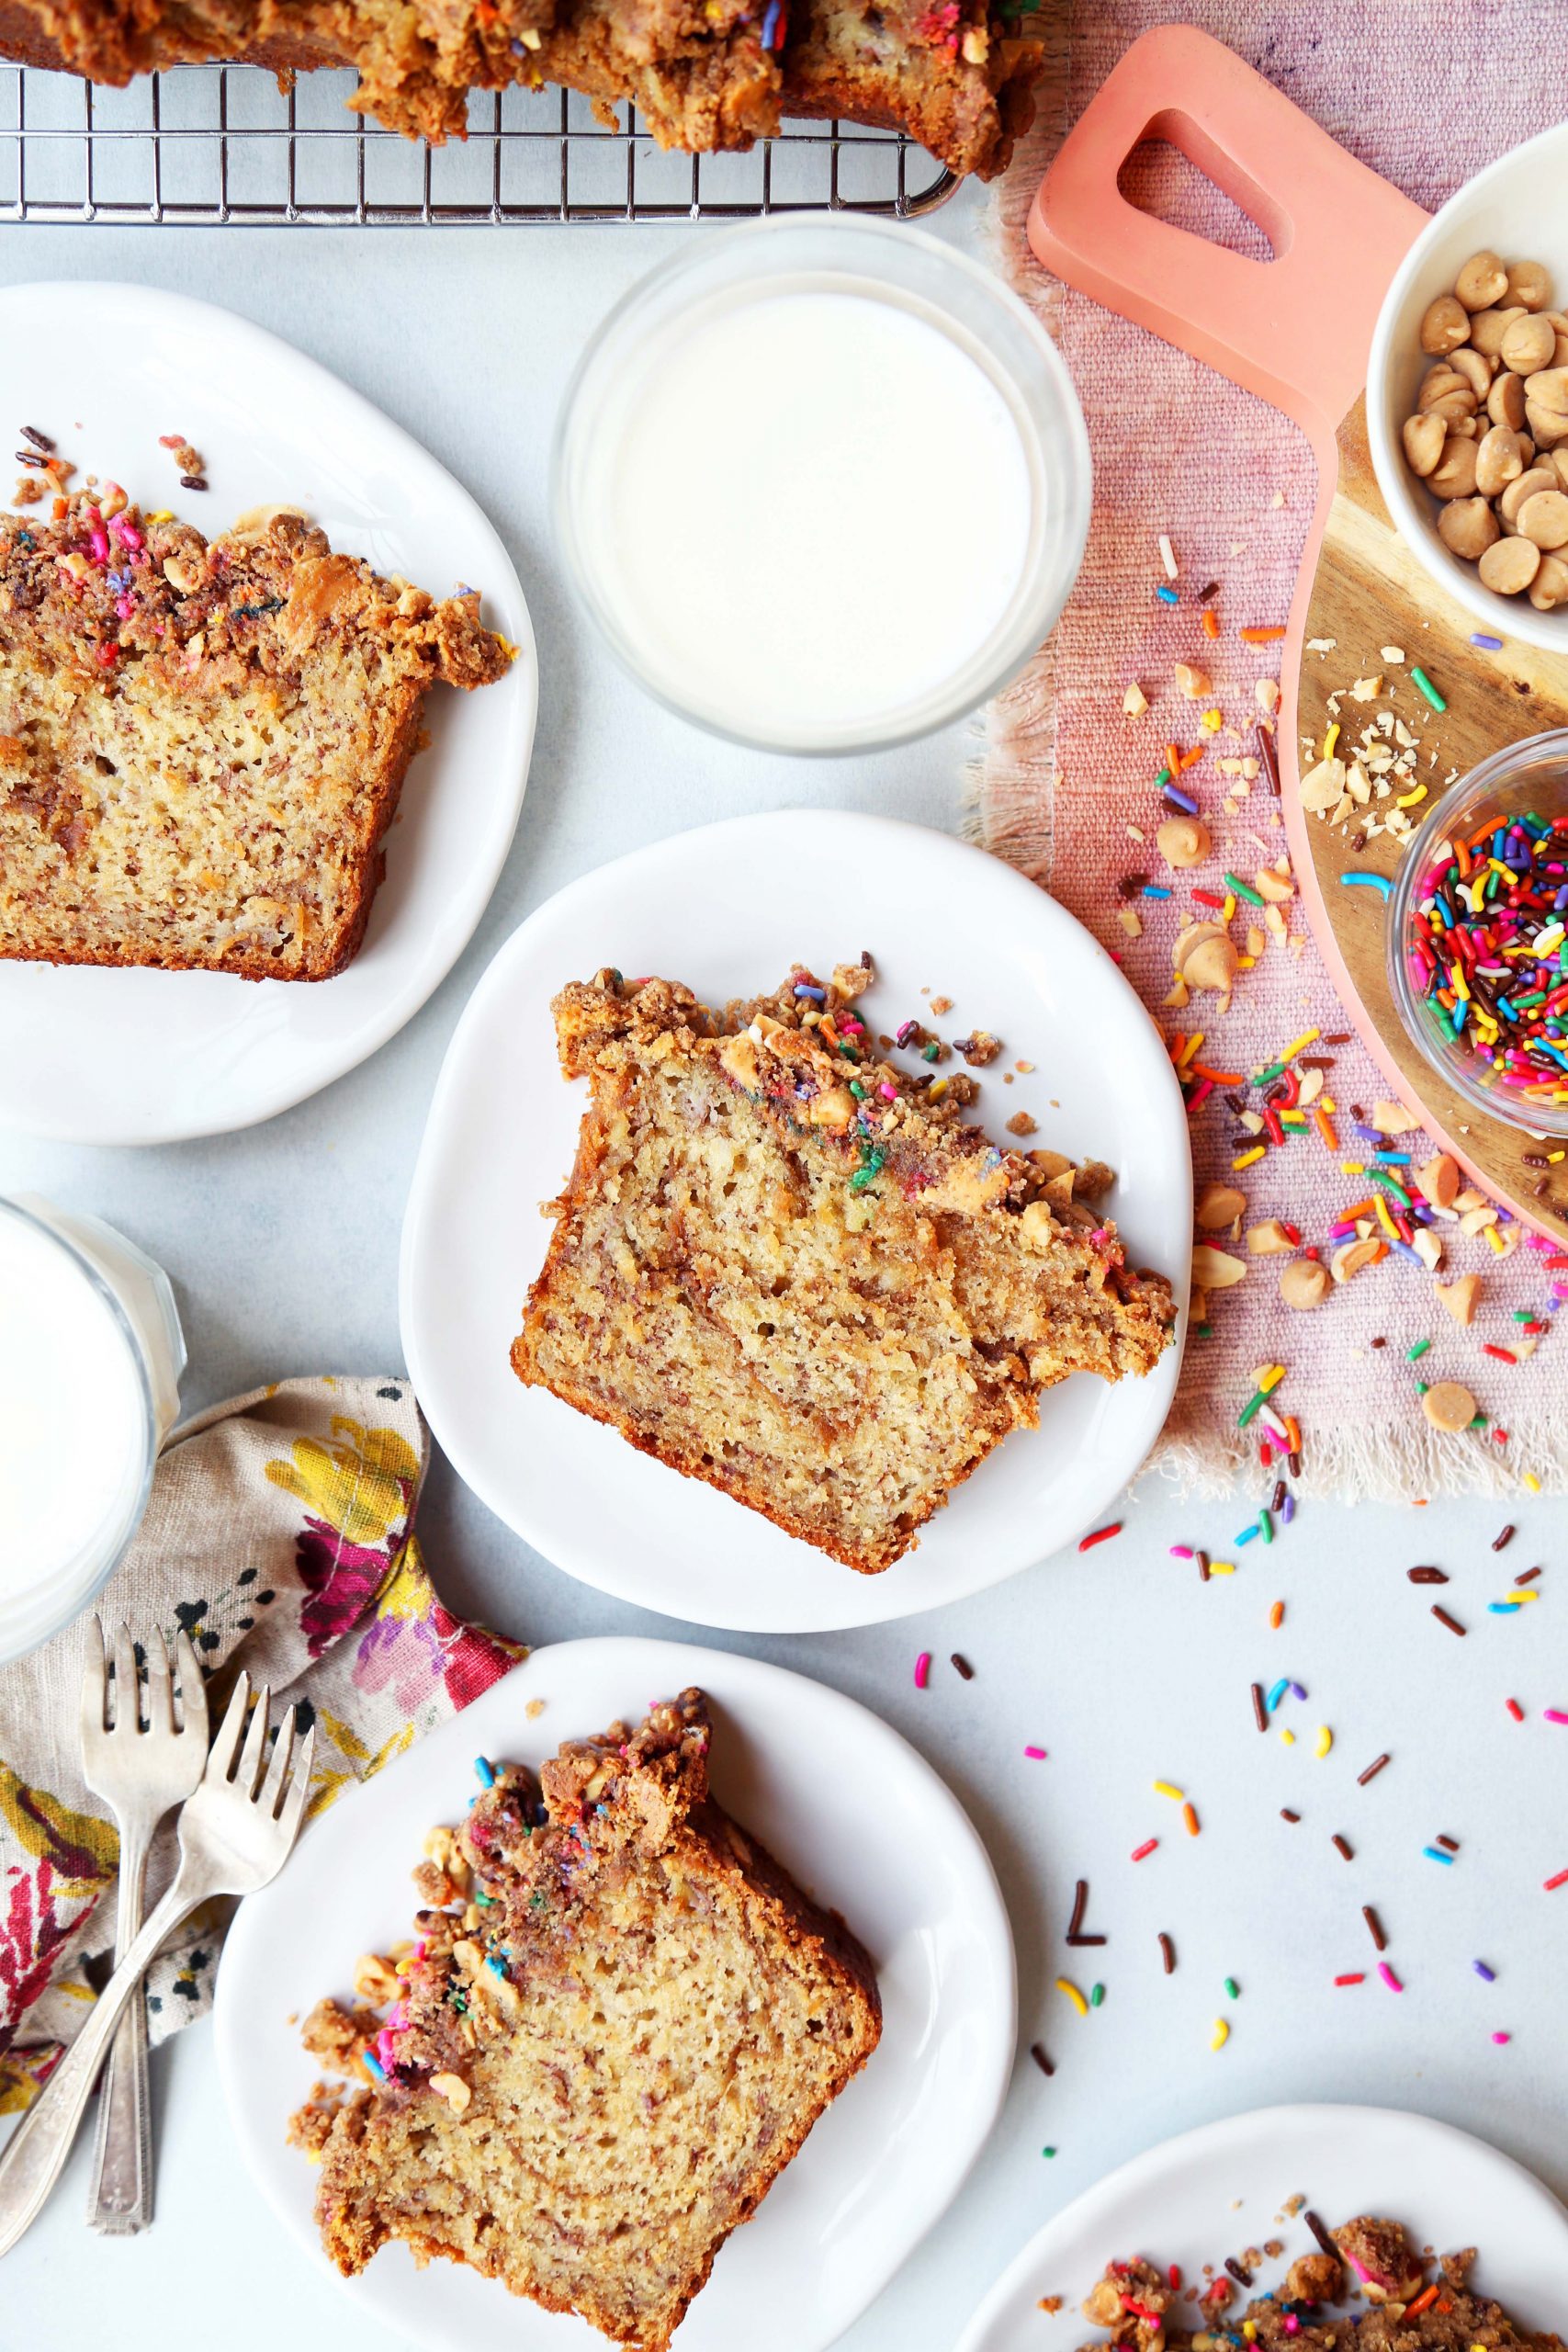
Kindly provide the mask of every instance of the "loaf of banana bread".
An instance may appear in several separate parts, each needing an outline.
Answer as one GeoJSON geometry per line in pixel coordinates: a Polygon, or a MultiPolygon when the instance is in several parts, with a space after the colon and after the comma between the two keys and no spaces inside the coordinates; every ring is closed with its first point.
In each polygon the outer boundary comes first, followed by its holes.
{"type": "Polygon", "coordinates": [[[712,1014],[682,985],[608,972],[562,991],[553,1005],[562,1069],[592,1089],[570,1182],[548,1209],[556,1226],[511,1356],[514,1370],[686,1475],[706,1481],[859,1571],[884,1570],[910,1547],[923,1523],[1013,1429],[1036,1425],[1041,1390],[1082,1370],[1110,1380],[1150,1372],[1168,1342],[1174,1309],[1168,1282],[1130,1269],[1115,1229],[1089,1202],[1111,1183],[1110,1170],[1045,1152],[1002,1151],[956,1116],[964,1087],[886,1062],[852,1007],[872,978],[864,965],[839,967],[826,984],[797,968],[773,997],[712,1014]]]}
{"type": "Polygon", "coordinates": [[[394,129],[436,141],[465,135],[468,90],[559,83],[588,95],[602,110],[629,100],[660,144],[694,151],[745,148],[777,130],[782,114],[835,117],[906,130],[955,172],[995,176],[1032,117],[1043,45],[1021,35],[1019,12],[987,0],[141,0],[131,8],[108,0],[0,0],[0,55],[119,85],[136,74],[179,62],[253,62],[285,71],[351,66],[360,76],[353,105],[394,129]]]}
{"type": "Polygon", "coordinates": [[[67,511],[45,522],[35,508],[0,518],[0,958],[220,970],[253,978],[322,979],[343,969],[360,945],[384,863],[383,843],[418,737],[423,696],[435,682],[473,688],[505,673],[513,650],[479,623],[477,590],[441,601],[338,552],[297,514],[279,510],[210,541],[177,520],[152,521],[107,486],[59,502],[67,511]]]}
{"type": "Polygon", "coordinates": [[[541,1771],[542,1805],[526,1773],[504,1767],[473,1805],[460,1832],[434,1832],[415,1879],[425,1900],[412,1956],[394,1965],[367,1954],[355,1989],[392,2001],[388,2013],[323,2002],[306,2023],[306,2048],[359,2088],[346,2097],[324,2085],[294,2120],[290,2136],[322,2162],[316,2212],[326,2250],[346,2276],[359,2271],[388,2241],[465,2263],[551,2310],[577,2312],[616,2343],[662,2352],[729,2233],[750,2216],[822,2114],[876,2048],[882,2018],[872,1962],[839,1918],[819,1909],[707,1793],[709,1713],[700,1690],[654,1708],[636,1733],[619,1722],[596,1739],[569,1741],[541,1771]]]}

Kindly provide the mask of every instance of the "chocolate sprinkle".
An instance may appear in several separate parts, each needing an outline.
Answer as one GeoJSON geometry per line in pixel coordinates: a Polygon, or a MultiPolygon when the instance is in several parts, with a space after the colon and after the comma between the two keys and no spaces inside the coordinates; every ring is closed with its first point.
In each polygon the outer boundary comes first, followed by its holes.
{"type": "Polygon", "coordinates": [[[1280,1511],[1286,1495],[1286,1482],[1281,1478],[1276,1482],[1269,1508],[1275,1512],[1280,1511]]]}
{"type": "Polygon", "coordinates": [[[1250,2289],[1254,2282],[1253,2273],[1234,2257],[1227,2256],[1224,2259],[1224,2267],[1234,2278],[1244,2287],[1250,2289]]]}
{"type": "Polygon", "coordinates": [[[1269,1719],[1262,1685],[1255,1681],[1251,1686],[1251,1699],[1257,1727],[1261,1732],[1266,1732],[1269,1726],[1269,1719]]]}
{"type": "Polygon", "coordinates": [[[974,1668],[960,1653],[953,1653],[951,1658],[951,1664],[964,1680],[968,1681],[974,1679],[974,1668]]]}
{"type": "Polygon", "coordinates": [[[56,447],[55,441],[31,425],[24,424],[20,429],[21,436],[32,445],[34,448],[46,454],[53,451],[56,447]]]}
{"type": "Polygon", "coordinates": [[[1443,1585],[1450,1580],[1446,1573],[1434,1566],[1416,1566],[1407,1571],[1408,1580],[1416,1585],[1443,1585]]]}
{"type": "Polygon", "coordinates": [[[1077,1948],[1101,1947],[1108,1939],[1102,1934],[1082,1932],[1082,1923],[1089,1897],[1089,1882],[1080,1879],[1076,1883],[1072,1913],[1066,1939],[1067,1945],[1077,1948]]]}
{"type": "Polygon", "coordinates": [[[1385,1752],[1374,1760],[1358,1778],[1358,1785],[1366,1786],[1391,1760],[1391,1755],[1385,1752]]]}
{"type": "Polygon", "coordinates": [[[1298,1813],[1287,1808],[1281,1808],[1280,1817],[1293,1825],[1300,1822],[1301,1816],[1298,1813]]]}
{"type": "Polygon", "coordinates": [[[1338,2263],[1342,2258],[1339,2250],[1318,2214],[1311,2209],[1305,2209],[1303,2219],[1324,2253],[1330,2256],[1338,2263]]]}
{"type": "Polygon", "coordinates": [[[1468,1629],[1444,1609],[1434,1604],[1430,1612],[1449,1630],[1461,1637],[1465,1636],[1468,1629]]]}
{"type": "Polygon", "coordinates": [[[1376,1912],[1372,1906],[1365,1905],[1362,1908],[1362,1915],[1371,1934],[1376,1950],[1381,1954],[1387,1950],[1387,1939],[1376,1912]]]}
{"type": "Polygon", "coordinates": [[[1349,1861],[1353,1860],[1353,1850],[1342,1834],[1335,1833],[1331,1838],[1331,1842],[1343,1860],[1349,1861]]]}
{"type": "Polygon", "coordinates": [[[1511,1523],[1505,1525],[1492,1544],[1491,1548],[1495,1553],[1500,1553],[1512,1539],[1516,1532],[1515,1526],[1511,1523]]]}
{"type": "Polygon", "coordinates": [[[1459,1841],[1446,1835],[1438,1834],[1435,1839],[1435,1843],[1448,1852],[1456,1853],[1461,1849],[1459,1841]]]}
{"type": "Polygon", "coordinates": [[[1536,1580],[1541,1575],[1541,1568],[1538,1566],[1516,1575],[1515,1585],[1526,1585],[1536,1580]]]}
{"type": "Polygon", "coordinates": [[[207,480],[199,474],[183,474],[179,477],[180,486],[188,490],[206,492],[209,487],[207,480]]]}
{"type": "Polygon", "coordinates": [[[1053,2075],[1055,2071],[1054,2064],[1041,2044],[1037,2042],[1031,2046],[1031,2056],[1045,2076],[1049,2077],[1053,2075]]]}
{"type": "Polygon", "coordinates": [[[1206,1583],[1210,1580],[1211,1573],[1209,1556],[1205,1551],[1199,1549],[1195,1553],[1195,1558],[1199,1570],[1201,1581],[1206,1583]]]}
{"type": "Polygon", "coordinates": [[[1176,1959],[1173,1942],[1168,1933],[1161,1931],[1158,1936],[1158,1940],[1164,1971],[1168,1975],[1175,1972],[1176,1959]]]}

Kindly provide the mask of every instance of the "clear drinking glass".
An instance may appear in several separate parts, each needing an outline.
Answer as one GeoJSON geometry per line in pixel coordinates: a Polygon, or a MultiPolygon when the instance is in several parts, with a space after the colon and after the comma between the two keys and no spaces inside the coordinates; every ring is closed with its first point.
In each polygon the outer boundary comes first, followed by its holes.
{"type": "Polygon", "coordinates": [[[96,1217],[66,1211],[33,1194],[0,1198],[0,1345],[39,1332],[41,1313],[60,1344],[58,1355],[21,1362],[14,1352],[0,1374],[0,1663],[19,1657],[60,1631],[97,1595],[123,1555],[144,1514],[156,1456],[176,1417],[186,1351],[170,1283],[161,1269],[118,1232],[96,1217]]]}
{"type": "MultiPolygon", "coordinates": [[[[807,221],[766,220],[712,233],[654,270],[606,319],[589,343],[564,399],[554,451],[554,513],[559,542],[573,582],[619,663],[661,703],[728,740],[775,752],[840,753],[882,749],[928,734],[983,704],[1022,669],[1055,624],[1081,565],[1090,510],[1091,468],[1083,417],[1066,368],[1036,317],[994,275],[921,231],[874,220],[831,217],[807,221]],[[891,304],[943,331],[987,376],[1016,426],[1030,480],[1031,514],[1021,566],[1010,598],[981,644],[953,672],[895,707],[848,721],[740,725],[717,695],[710,707],[661,673],[617,614],[606,516],[615,513],[606,461],[651,361],[694,323],[761,292],[848,292],[891,304]]],[[[933,443],[930,479],[908,482],[911,502],[947,487],[963,454],[933,443]]],[[[703,421],[693,417],[688,447],[670,452],[672,467],[703,465],[703,421]]],[[[854,563],[857,554],[827,531],[821,564],[854,563]]]]}

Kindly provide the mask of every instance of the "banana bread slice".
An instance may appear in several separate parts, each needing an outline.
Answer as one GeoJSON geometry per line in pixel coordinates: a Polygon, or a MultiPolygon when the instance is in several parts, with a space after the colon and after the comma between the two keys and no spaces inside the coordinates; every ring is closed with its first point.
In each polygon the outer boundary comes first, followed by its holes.
{"type": "Polygon", "coordinates": [[[280,511],[209,543],[191,526],[147,518],[102,490],[75,496],[57,521],[0,516],[0,957],[220,970],[253,978],[321,979],[342,970],[360,945],[384,862],[382,842],[418,741],[422,697],[434,682],[473,688],[504,673],[514,650],[479,624],[477,591],[441,601],[338,552],[296,514],[280,511]]]}
{"type": "Polygon", "coordinates": [[[955,173],[992,179],[1003,171],[1035,114],[1033,90],[1043,68],[1043,44],[1020,34],[1018,15],[1003,16],[987,0],[795,0],[784,59],[785,114],[834,118],[905,131],[955,173]]]}
{"type": "Polygon", "coordinates": [[[420,1941],[394,1987],[389,1962],[361,1962],[359,1987],[397,1993],[388,2018],[324,2002],[306,2023],[306,2045],[323,2064],[373,2087],[336,2099],[323,2090],[294,2119],[290,2136],[322,2160],[316,2212],[326,2249],[345,2276],[358,2272],[389,2240],[406,2240],[420,2264],[435,2255],[464,2262],[551,2310],[577,2312],[615,2342],[662,2352],[729,2233],[750,2217],[825,2109],[865,2063],[880,2038],[880,2006],[871,1962],[840,1919],[810,1904],[778,1864],[708,1796],[709,1713],[701,1690],[653,1708],[636,1734],[618,1722],[597,1739],[568,1741],[541,1772],[542,1808],[525,1772],[506,1767],[479,1795],[459,1833],[435,1832],[415,1881],[430,1905],[415,1921],[420,1941]]]}
{"type": "Polygon", "coordinates": [[[910,1547],[919,1528],[1012,1429],[1035,1425],[1041,1389],[1080,1370],[1111,1380],[1152,1370],[1171,1337],[1172,1293],[1163,1277],[1132,1272],[1113,1226],[1085,1203],[1111,1182],[1103,1167],[1077,1168],[1059,1154],[1003,1152],[955,1115],[974,1081],[911,1076],[877,1058],[874,1040],[852,1009],[872,978],[866,966],[840,967],[826,985],[798,968],[772,999],[710,1014],[684,986],[604,971],[554,1001],[562,1071],[592,1086],[570,1182],[547,1213],[556,1226],[511,1356],[514,1370],[687,1475],[705,1480],[858,1571],[884,1570],[910,1547]]]}

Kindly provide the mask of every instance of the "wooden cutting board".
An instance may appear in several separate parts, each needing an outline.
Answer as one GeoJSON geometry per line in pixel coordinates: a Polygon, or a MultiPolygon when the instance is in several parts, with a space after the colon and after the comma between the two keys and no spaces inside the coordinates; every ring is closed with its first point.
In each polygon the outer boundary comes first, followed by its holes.
{"type": "Polygon", "coordinates": [[[1305,433],[1316,458],[1319,490],[1283,650],[1279,740],[1285,828],[1305,913],[1348,1016],[1393,1090],[1485,1189],[1529,1223],[1561,1239],[1549,1210],[1568,1210],[1568,1161],[1548,1176],[1524,1160],[1541,1148],[1524,1134],[1473,1111],[1435,1075],[1404,1032],[1387,988],[1382,895],[1340,883],[1347,869],[1393,874],[1396,857],[1383,835],[1353,853],[1348,837],[1303,811],[1298,796],[1305,738],[1319,750],[1334,715],[1352,739],[1374,709],[1390,701],[1422,741],[1422,777],[1433,786],[1508,741],[1568,721],[1568,684],[1545,657],[1519,646],[1489,655],[1468,644],[1474,622],[1422,572],[1394,530],[1371,468],[1363,399],[1371,339],[1389,283],[1428,216],[1335,141],[1225,46],[1190,26],[1167,26],[1145,35],[1123,56],[1066,140],[1034,201],[1028,234],[1036,255],[1057,277],[1201,359],[1290,415],[1305,433]],[[1168,140],[1258,224],[1275,250],[1271,262],[1243,255],[1138,210],[1121,192],[1118,177],[1130,153],[1145,139],[1168,140]],[[1371,707],[1346,701],[1331,715],[1329,695],[1381,672],[1388,691],[1371,707]],[[1449,704],[1439,717],[1408,680],[1418,663],[1449,704]],[[1404,666],[1383,661],[1383,647],[1404,650],[1404,666]],[[1326,655],[1306,648],[1333,639],[1326,655]]]}

